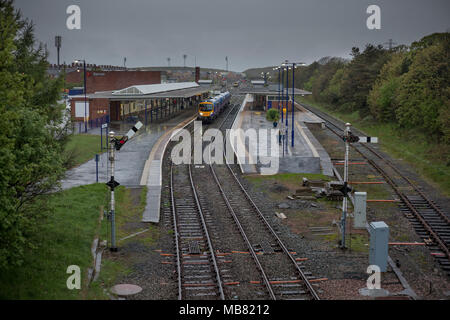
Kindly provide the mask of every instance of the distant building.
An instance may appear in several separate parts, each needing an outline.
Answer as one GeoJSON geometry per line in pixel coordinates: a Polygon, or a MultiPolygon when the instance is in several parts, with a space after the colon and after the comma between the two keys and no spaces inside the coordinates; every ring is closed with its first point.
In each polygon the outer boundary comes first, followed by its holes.
{"type": "MultiPolygon", "coordinates": [[[[161,83],[162,77],[160,71],[93,71],[87,71],[86,83],[87,89],[86,93],[92,93],[100,91],[116,90],[133,85],[150,84],[157,84],[161,83]]],[[[69,72],[66,76],[66,82],[68,83],[85,85],[84,84],[82,69],[81,70],[69,72]]]]}
{"type": "Polygon", "coordinates": [[[95,121],[98,119],[109,121],[126,121],[129,117],[136,116],[144,123],[151,122],[174,114],[185,108],[192,107],[196,107],[199,102],[208,96],[209,89],[205,88],[194,82],[179,82],[175,83],[165,83],[133,85],[113,90],[101,91],[87,94],[87,99],[85,104],[84,94],[70,96],[71,114],[74,121],[82,122],[86,117],[87,121],[95,121]]]}
{"type": "Polygon", "coordinates": [[[252,80],[251,82],[254,87],[261,87],[265,85],[265,81],[263,80],[252,80]]]}
{"type": "Polygon", "coordinates": [[[200,79],[199,81],[198,79],[198,84],[201,86],[206,86],[204,87],[208,86],[208,87],[212,85],[213,81],[209,79],[200,79]]]}

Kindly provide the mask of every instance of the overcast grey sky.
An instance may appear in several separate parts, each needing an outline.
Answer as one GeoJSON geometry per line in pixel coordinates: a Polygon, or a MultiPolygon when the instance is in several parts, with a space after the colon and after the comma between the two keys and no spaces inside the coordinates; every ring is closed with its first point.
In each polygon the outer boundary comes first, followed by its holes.
{"type": "Polygon", "coordinates": [[[368,43],[382,44],[391,38],[399,44],[408,44],[430,33],[449,31],[450,0],[444,0],[231,0],[44,0],[15,0],[15,6],[21,9],[24,16],[33,20],[38,40],[47,44],[50,54],[49,59],[51,63],[56,63],[55,35],[62,35],[61,61],[71,62],[77,58],[85,58],[88,63],[123,65],[123,57],[127,58],[127,67],[148,66],[167,66],[167,57],[171,57],[171,65],[183,65],[182,54],[188,54],[186,64],[193,67],[195,55],[198,66],[221,68],[225,69],[225,56],[229,57],[229,70],[242,71],[248,68],[276,65],[286,59],[310,63],[324,56],[335,56],[348,57],[352,46],[361,47],[368,43]],[[68,30],[66,26],[66,8],[73,3],[81,7],[81,30],[68,30]],[[369,30],[366,26],[367,15],[366,10],[371,3],[381,7],[381,30],[369,30]]]}

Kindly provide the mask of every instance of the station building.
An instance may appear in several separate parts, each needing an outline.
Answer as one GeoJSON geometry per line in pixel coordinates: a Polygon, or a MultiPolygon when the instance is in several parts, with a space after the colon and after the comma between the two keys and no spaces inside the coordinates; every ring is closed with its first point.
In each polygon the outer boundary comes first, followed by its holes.
{"type": "Polygon", "coordinates": [[[106,122],[113,122],[117,121],[130,122],[134,122],[138,119],[145,124],[165,118],[169,117],[182,110],[188,108],[196,108],[201,100],[206,99],[209,94],[209,89],[201,86],[195,82],[182,82],[178,83],[165,83],[134,85],[117,90],[101,91],[87,94],[85,101],[84,94],[80,95],[72,96],[70,100],[72,117],[74,121],[81,122],[85,121],[85,111],[87,116],[86,121],[96,121],[100,119],[104,120],[106,115],[106,122]]]}
{"type": "MultiPolygon", "coordinates": [[[[251,88],[244,89],[243,93],[251,95],[251,102],[249,106],[250,110],[263,110],[265,111],[271,108],[286,107],[290,111],[292,107],[292,88],[287,88],[288,94],[286,97],[286,89],[281,88],[279,89],[277,84],[271,84],[267,86],[261,85],[259,83],[251,88]]],[[[303,96],[312,94],[311,92],[295,88],[294,89],[294,96],[303,96]]]]}
{"type": "MultiPolygon", "coordinates": [[[[164,72],[160,71],[132,71],[128,70],[116,71],[97,71],[93,70],[87,70],[86,75],[86,93],[93,93],[101,91],[117,90],[134,85],[156,84],[164,82],[166,76],[164,72]]],[[[83,86],[84,79],[82,69],[77,69],[79,70],[67,73],[66,78],[66,83],[75,83],[83,86]]]]}

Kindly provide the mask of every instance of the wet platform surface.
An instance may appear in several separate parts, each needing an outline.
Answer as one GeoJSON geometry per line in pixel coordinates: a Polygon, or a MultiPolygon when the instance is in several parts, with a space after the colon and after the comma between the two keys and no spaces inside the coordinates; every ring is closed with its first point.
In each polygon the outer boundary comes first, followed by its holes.
{"type": "MultiPolygon", "coordinates": [[[[166,121],[167,122],[149,124],[144,132],[140,132],[123,146],[120,151],[115,153],[115,180],[122,185],[129,187],[141,185],[142,177],[145,165],[154,146],[165,133],[174,128],[181,122],[193,116],[195,112],[193,109],[189,109],[173,118],[166,121]]],[[[96,181],[96,166],[95,157],[87,162],[66,172],[66,177],[61,181],[62,189],[66,189],[78,186],[95,183],[96,181]]],[[[107,160],[107,153],[100,154],[100,160],[98,164],[98,178],[100,183],[106,182],[109,178],[107,171],[109,164],[107,160]]],[[[99,145],[100,143],[100,135],[99,137],[99,145]]]]}
{"type": "Polygon", "coordinates": [[[240,143],[245,144],[245,156],[240,153],[239,162],[243,173],[248,174],[305,173],[320,173],[333,176],[331,159],[327,153],[310,131],[304,123],[315,123],[320,126],[323,121],[318,117],[297,105],[297,109],[294,118],[294,146],[291,145],[292,133],[292,114],[289,114],[288,120],[287,145],[279,144],[278,135],[275,141],[271,140],[270,134],[271,130],[279,129],[285,132],[286,128],[285,123],[279,122],[277,128],[274,128],[272,123],[265,118],[265,111],[253,111],[242,108],[234,124],[234,129],[240,128],[246,131],[252,128],[259,132],[260,129],[264,129],[267,133],[267,139],[258,136],[258,149],[256,154],[251,148],[248,139],[248,135],[241,135],[240,143]],[[271,150],[275,147],[278,150],[271,150]]]}

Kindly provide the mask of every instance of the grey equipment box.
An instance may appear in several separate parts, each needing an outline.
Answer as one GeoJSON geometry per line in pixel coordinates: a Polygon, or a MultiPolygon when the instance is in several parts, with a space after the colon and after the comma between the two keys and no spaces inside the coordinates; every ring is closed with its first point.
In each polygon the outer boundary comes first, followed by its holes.
{"type": "Polygon", "coordinates": [[[354,225],[352,226],[356,229],[358,229],[365,228],[367,224],[366,217],[366,209],[367,193],[365,192],[355,192],[354,195],[354,221],[353,219],[354,225]]]}
{"type": "Polygon", "coordinates": [[[389,228],[387,224],[382,221],[377,222],[371,222],[369,225],[370,242],[369,261],[369,265],[377,265],[380,269],[381,272],[386,272],[387,268],[388,254],[389,228]]]}

